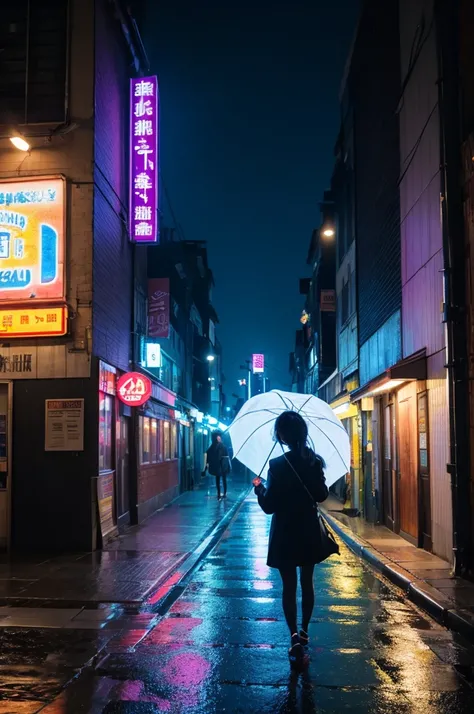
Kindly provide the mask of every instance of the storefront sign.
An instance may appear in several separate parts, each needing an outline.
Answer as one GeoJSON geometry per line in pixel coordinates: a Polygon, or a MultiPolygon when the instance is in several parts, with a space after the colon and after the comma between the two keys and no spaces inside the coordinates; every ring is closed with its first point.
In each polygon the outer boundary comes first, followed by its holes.
{"type": "Polygon", "coordinates": [[[253,354],[252,357],[252,370],[254,374],[261,373],[265,372],[264,371],[265,363],[263,354],[253,354]]]}
{"type": "Polygon", "coordinates": [[[33,354],[25,352],[25,353],[12,354],[8,356],[0,354],[0,373],[11,374],[28,374],[33,376],[33,366],[33,354]]]}
{"type": "Polygon", "coordinates": [[[146,403],[150,398],[152,393],[152,382],[145,376],[136,372],[132,372],[123,375],[118,381],[117,386],[117,393],[120,400],[125,404],[132,406],[139,407],[146,403]]]}
{"type": "Polygon", "coordinates": [[[159,369],[161,366],[161,347],[159,343],[146,343],[146,367],[149,369],[159,369]]]}
{"type": "Polygon", "coordinates": [[[160,338],[165,339],[169,337],[170,327],[170,282],[168,278],[153,278],[148,281],[148,336],[151,338],[160,338]]]}
{"type": "Polygon", "coordinates": [[[320,297],[320,308],[321,312],[336,312],[336,290],[321,290],[320,297]]]}
{"type": "Polygon", "coordinates": [[[45,406],[45,451],[84,451],[84,399],[47,399],[45,406]]]}
{"type": "Polygon", "coordinates": [[[0,309],[0,336],[9,338],[51,336],[64,336],[67,332],[67,309],[64,305],[59,307],[39,308],[23,308],[0,309]]]}
{"type": "Polygon", "coordinates": [[[65,203],[64,178],[42,178],[32,180],[0,181],[0,300],[7,300],[19,302],[25,300],[47,301],[51,299],[57,300],[64,297],[64,247],[65,203]]]}
{"type": "Polygon", "coordinates": [[[97,479],[97,494],[99,510],[99,515],[102,538],[104,538],[112,532],[115,528],[113,510],[114,480],[114,472],[99,475],[97,479]]]}
{"type": "Polygon", "coordinates": [[[158,227],[158,194],[159,172],[158,139],[158,85],[156,76],[131,80],[130,139],[130,232],[132,241],[143,243],[153,243],[158,241],[159,234],[158,227]]]}

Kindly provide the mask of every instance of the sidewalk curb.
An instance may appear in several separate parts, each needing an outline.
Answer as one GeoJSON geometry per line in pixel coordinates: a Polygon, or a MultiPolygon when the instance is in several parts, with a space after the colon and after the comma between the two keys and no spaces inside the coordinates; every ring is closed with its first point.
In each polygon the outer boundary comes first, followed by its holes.
{"type": "Polygon", "coordinates": [[[244,488],[233,505],[213,527],[210,533],[191,551],[187,555],[172,572],[168,580],[162,581],[158,587],[158,591],[163,590],[163,597],[151,604],[150,592],[143,604],[150,607],[152,612],[162,617],[167,613],[186,588],[193,574],[204,559],[217,544],[223,533],[237,514],[251,491],[252,487],[244,488]],[[182,564],[185,568],[177,581],[173,579],[182,564]],[[171,583],[167,589],[167,582],[171,583]]]}
{"type": "Polygon", "coordinates": [[[404,592],[408,599],[421,608],[442,625],[462,635],[467,639],[474,643],[474,616],[469,612],[455,607],[453,602],[447,598],[437,589],[413,575],[376,550],[366,541],[354,533],[321,507],[322,515],[330,526],[352,551],[404,592]]]}

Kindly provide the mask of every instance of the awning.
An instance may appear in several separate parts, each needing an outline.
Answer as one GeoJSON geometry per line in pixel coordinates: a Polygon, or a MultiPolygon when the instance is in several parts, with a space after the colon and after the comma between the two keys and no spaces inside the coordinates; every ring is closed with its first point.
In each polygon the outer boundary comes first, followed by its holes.
{"type": "Polygon", "coordinates": [[[358,410],[357,406],[351,402],[350,395],[347,393],[330,402],[330,405],[336,415],[341,419],[345,419],[352,418],[357,416],[358,410]]]}
{"type": "Polygon", "coordinates": [[[352,392],[350,401],[355,402],[361,400],[362,398],[375,396],[399,389],[405,383],[409,381],[423,381],[427,379],[427,372],[426,349],[423,350],[410,356],[398,362],[376,378],[372,380],[358,389],[352,392]]]}

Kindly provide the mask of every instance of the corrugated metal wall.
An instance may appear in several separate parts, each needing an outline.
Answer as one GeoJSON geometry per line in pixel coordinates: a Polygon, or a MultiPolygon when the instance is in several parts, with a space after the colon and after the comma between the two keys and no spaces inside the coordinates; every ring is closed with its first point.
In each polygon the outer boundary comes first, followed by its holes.
{"type": "Polygon", "coordinates": [[[401,152],[400,177],[401,241],[402,271],[402,334],[403,356],[407,357],[425,348],[428,356],[428,389],[431,509],[433,548],[438,555],[446,559],[452,559],[452,505],[450,481],[446,468],[449,458],[449,418],[445,345],[445,331],[443,323],[443,260],[440,206],[440,135],[438,101],[436,37],[431,20],[433,13],[433,0],[400,0],[400,33],[402,77],[407,79],[400,108],[400,148],[401,152]]]}

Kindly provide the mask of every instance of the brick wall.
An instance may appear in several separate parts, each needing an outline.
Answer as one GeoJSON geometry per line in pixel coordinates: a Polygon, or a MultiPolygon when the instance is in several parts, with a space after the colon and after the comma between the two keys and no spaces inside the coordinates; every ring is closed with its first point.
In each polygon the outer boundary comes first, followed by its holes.
{"type": "Polygon", "coordinates": [[[178,466],[178,460],[175,460],[157,464],[139,466],[138,483],[138,503],[142,504],[159,494],[163,493],[178,485],[179,481],[178,466]]]}
{"type": "Polygon", "coordinates": [[[96,0],[96,54],[94,173],[95,192],[94,197],[94,256],[93,289],[94,318],[93,329],[93,350],[95,355],[124,370],[128,369],[131,356],[132,308],[132,250],[128,240],[128,155],[129,87],[130,65],[128,51],[119,24],[112,12],[110,4],[104,0],[96,0]]]}

